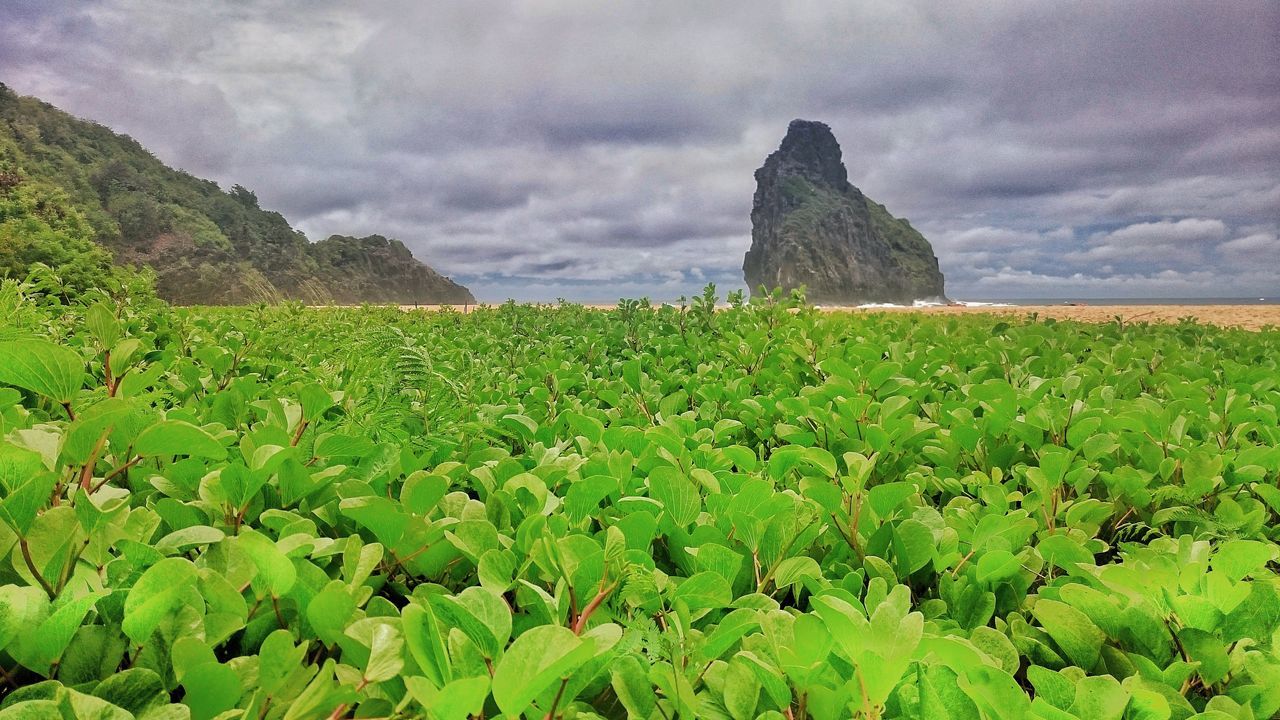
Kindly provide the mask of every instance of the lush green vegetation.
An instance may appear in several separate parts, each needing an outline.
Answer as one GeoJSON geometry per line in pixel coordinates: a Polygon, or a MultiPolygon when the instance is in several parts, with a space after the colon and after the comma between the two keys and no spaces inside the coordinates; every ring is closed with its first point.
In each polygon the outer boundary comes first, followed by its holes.
{"type": "Polygon", "coordinates": [[[684,309],[628,302],[608,313],[575,306],[485,308],[471,314],[278,306],[182,310],[146,300],[109,305],[89,293],[69,304],[9,282],[0,291],[0,584],[0,718],[462,718],[1023,718],[1113,720],[1271,718],[1280,708],[1280,588],[1275,520],[1280,508],[1280,336],[1194,326],[1090,325],[964,317],[823,314],[774,299],[714,312],[705,297],[684,309]]]}
{"type": "Polygon", "coordinates": [[[18,175],[0,172],[0,277],[25,278],[57,291],[67,300],[93,289],[136,295],[152,293],[153,281],[149,274],[114,265],[111,252],[94,242],[91,228],[83,216],[60,190],[37,183],[23,183],[18,175]]]}
{"type": "Polygon", "coordinates": [[[294,298],[310,302],[475,302],[468,292],[417,261],[402,243],[375,235],[365,238],[335,236],[313,245],[278,213],[260,208],[256,194],[238,185],[225,193],[217,184],[168,167],[132,138],[77,118],[35,98],[21,97],[0,83],[0,277],[25,279],[36,262],[50,268],[68,287],[113,287],[132,275],[117,265],[147,267],[154,271],[156,289],[162,297],[177,303],[240,303],[294,298]]]}

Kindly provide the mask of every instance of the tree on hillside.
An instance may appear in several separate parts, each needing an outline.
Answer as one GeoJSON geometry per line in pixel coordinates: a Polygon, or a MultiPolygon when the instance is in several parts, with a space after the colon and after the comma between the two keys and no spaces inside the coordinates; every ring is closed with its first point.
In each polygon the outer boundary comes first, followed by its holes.
{"type": "Polygon", "coordinates": [[[61,281],[64,292],[74,295],[95,288],[113,288],[136,277],[129,269],[113,266],[111,252],[93,241],[93,229],[62,190],[42,184],[24,181],[17,172],[0,171],[0,277],[23,279],[36,267],[43,265],[51,269],[61,281]]]}

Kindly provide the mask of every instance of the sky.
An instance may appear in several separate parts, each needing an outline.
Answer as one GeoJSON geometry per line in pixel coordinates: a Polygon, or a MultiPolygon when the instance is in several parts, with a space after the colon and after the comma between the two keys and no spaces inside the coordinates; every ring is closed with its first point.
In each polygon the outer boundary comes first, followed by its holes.
{"type": "Polygon", "coordinates": [[[1273,0],[1085,2],[658,0],[607,3],[596,0],[206,0],[1,0],[0,82],[137,138],[163,161],[226,186],[242,184],[312,238],[377,233],[402,239],[423,261],[468,285],[480,299],[608,301],[642,295],[665,301],[715,282],[722,293],[743,286],[741,264],[750,240],[753,172],[779,143],[793,117],[824,121],[834,129],[853,183],[931,240],[953,298],[1280,296],[1280,3],[1273,0]]]}

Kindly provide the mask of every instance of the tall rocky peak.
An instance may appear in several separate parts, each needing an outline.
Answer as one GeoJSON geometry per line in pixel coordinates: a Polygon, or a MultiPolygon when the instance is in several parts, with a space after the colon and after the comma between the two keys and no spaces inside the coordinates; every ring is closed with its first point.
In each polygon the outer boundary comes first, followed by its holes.
{"type": "Polygon", "coordinates": [[[775,175],[785,173],[801,176],[813,182],[837,188],[842,187],[847,183],[847,172],[842,160],[842,151],[829,127],[824,123],[797,119],[792,121],[778,151],[770,155],[764,168],[756,173],[758,180],[761,171],[768,172],[772,163],[772,171],[775,175]]]}
{"type": "Polygon", "coordinates": [[[780,146],[755,173],[757,183],[752,214],[752,245],[745,258],[743,270],[750,289],[782,287],[785,291],[805,285],[808,299],[816,303],[841,305],[874,302],[909,302],[919,299],[943,299],[943,278],[929,242],[905,220],[893,217],[884,207],[870,200],[848,181],[839,144],[826,123],[794,119],[780,146]]]}

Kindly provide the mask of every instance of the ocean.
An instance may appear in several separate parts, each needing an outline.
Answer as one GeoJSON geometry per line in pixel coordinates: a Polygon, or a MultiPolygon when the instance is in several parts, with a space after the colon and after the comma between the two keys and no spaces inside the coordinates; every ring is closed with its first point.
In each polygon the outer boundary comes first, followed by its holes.
{"type": "Polygon", "coordinates": [[[1011,299],[957,298],[956,301],[966,304],[996,304],[1018,306],[1063,305],[1071,304],[1101,306],[1166,305],[1280,305],[1280,295],[1265,298],[1259,297],[1237,298],[1228,297],[1200,298],[1093,298],[1081,297],[1021,298],[1011,299]]]}

